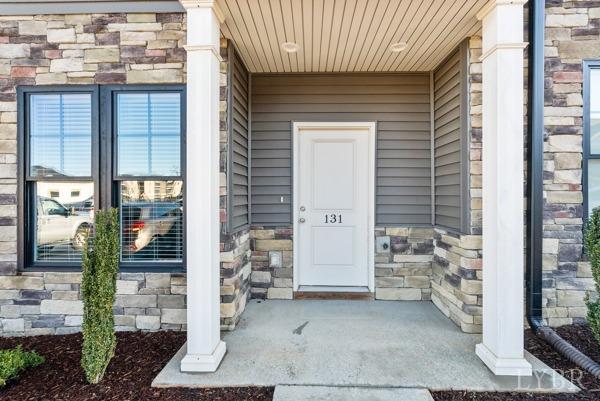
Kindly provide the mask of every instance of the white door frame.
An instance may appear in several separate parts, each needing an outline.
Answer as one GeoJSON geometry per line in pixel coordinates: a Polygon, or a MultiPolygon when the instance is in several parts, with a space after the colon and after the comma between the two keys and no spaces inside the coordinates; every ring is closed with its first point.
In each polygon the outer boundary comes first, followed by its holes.
{"type": "Polygon", "coordinates": [[[293,122],[292,136],[293,144],[293,201],[292,205],[293,211],[293,236],[292,240],[293,248],[293,290],[298,292],[299,284],[299,264],[297,263],[299,259],[298,248],[299,230],[298,223],[298,187],[300,176],[298,151],[299,153],[299,134],[301,130],[338,130],[342,129],[349,130],[368,130],[369,136],[368,141],[369,145],[368,158],[368,175],[369,179],[368,185],[369,189],[368,206],[367,242],[368,250],[368,287],[371,292],[375,292],[375,266],[374,242],[375,228],[375,165],[376,143],[376,122],[293,122]]]}

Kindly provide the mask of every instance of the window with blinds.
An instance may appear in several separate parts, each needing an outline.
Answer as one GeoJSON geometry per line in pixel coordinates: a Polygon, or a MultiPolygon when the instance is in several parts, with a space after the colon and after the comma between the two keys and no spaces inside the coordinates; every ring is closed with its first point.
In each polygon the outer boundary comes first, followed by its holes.
{"type": "Polygon", "coordinates": [[[181,174],[181,105],[181,92],[118,92],[116,96],[116,127],[117,149],[116,161],[121,223],[122,261],[127,262],[153,261],[158,262],[181,262],[183,258],[184,227],[183,222],[183,182],[181,174]]]}
{"type": "Polygon", "coordinates": [[[26,205],[31,214],[31,231],[28,238],[32,246],[33,261],[43,263],[64,263],[81,262],[82,250],[93,223],[94,184],[92,172],[93,94],[89,92],[79,93],[47,93],[31,94],[28,99],[27,118],[28,124],[26,128],[27,142],[26,150],[28,163],[26,189],[30,202],[26,205]],[[79,207],[81,203],[88,201],[88,207],[79,207]]]}
{"type": "Polygon", "coordinates": [[[63,176],[91,176],[92,109],[91,105],[92,99],[90,93],[77,93],[73,94],[47,94],[31,95],[30,100],[30,128],[29,132],[30,154],[29,153],[31,175],[48,177],[63,176]]]}
{"type": "MultiPolygon", "coordinates": [[[[584,175],[584,188],[585,194],[584,198],[585,218],[589,217],[595,208],[600,207],[600,60],[586,60],[584,63],[584,117],[584,159],[583,163],[584,175]]],[[[574,168],[579,167],[575,165],[574,168]]]]}
{"type": "Polygon", "coordinates": [[[145,176],[171,176],[180,174],[181,112],[180,93],[119,93],[117,97],[118,145],[118,175],[145,176]]]}
{"type": "Polygon", "coordinates": [[[121,181],[120,186],[120,209],[122,233],[122,261],[130,261],[148,260],[159,261],[181,261],[183,256],[183,182],[178,180],[149,181],[121,181]]]}
{"type": "Polygon", "coordinates": [[[17,90],[18,114],[19,176],[21,180],[18,190],[19,211],[18,234],[19,269],[46,268],[54,270],[80,268],[82,252],[89,235],[93,234],[94,214],[97,209],[118,208],[120,213],[121,243],[121,268],[125,270],[146,271],[182,269],[184,259],[184,183],[183,160],[185,125],[185,85],[105,85],[19,86],[17,90]]]}

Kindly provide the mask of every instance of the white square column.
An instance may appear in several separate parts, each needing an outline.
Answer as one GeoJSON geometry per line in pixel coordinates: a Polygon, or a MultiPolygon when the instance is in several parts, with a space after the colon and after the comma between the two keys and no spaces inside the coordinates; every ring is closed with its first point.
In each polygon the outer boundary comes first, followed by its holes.
{"type": "Polygon", "coordinates": [[[532,367],[524,357],[524,150],[524,77],[523,0],[492,0],[477,16],[482,22],[482,65],[483,125],[482,138],[483,258],[483,341],[476,346],[476,353],[495,375],[532,375],[532,367]]]}
{"type": "Polygon", "coordinates": [[[219,203],[219,156],[220,46],[220,13],[213,1],[191,0],[180,0],[187,13],[187,87],[186,175],[186,249],[187,271],[187,352],[181,363],[181,370],[185,372],[214,372],[218,367],[226,351],[225,343],[220,339],[220,236],[219,203]]]}

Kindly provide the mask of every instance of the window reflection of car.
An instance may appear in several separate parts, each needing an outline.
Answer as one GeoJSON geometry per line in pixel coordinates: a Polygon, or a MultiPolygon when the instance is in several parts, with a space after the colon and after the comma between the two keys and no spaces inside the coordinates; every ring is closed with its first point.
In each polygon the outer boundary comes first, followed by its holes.
{"type": "Polygon", "coordinates": [[[75,212],[75,214],[80,215],[86,214],[91,215],[94,209],[94,204],[93,197],[90,197],[82,201],[65,204],[65,207],[75,212]]]}
{"type": "Polygon", "coordinates": [[[86,240],[87,235],[92,226],[92,217],[89,215],[79,215],[74,212],[55,200],[50,198],[38,196],[37,209],[37,245],[40,247],[51,247],[59,245],[69,244],[76,250],[82,250],[86,240]]]}
{"type": "Polygon", "coordinates": [[[121,212],[123,224],[123,248],[140,256],[151,255],[166,258],[181,258],[181,246],[180,241],[182,233],[182,203],[178,202],[132,202],[123,204],[121,212]]]}

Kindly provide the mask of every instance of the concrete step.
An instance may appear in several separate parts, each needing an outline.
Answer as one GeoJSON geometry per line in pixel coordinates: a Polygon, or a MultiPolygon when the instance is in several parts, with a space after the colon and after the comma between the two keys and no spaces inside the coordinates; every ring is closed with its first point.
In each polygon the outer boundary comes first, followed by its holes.
{"type": "Polygon", "coordinates": [[[408,388],[390,388],[368,387],[334,387],[324,386],[278,385],[275,389],[273,401],[434,401],[428,390],[424,389],[408,388]]]}

